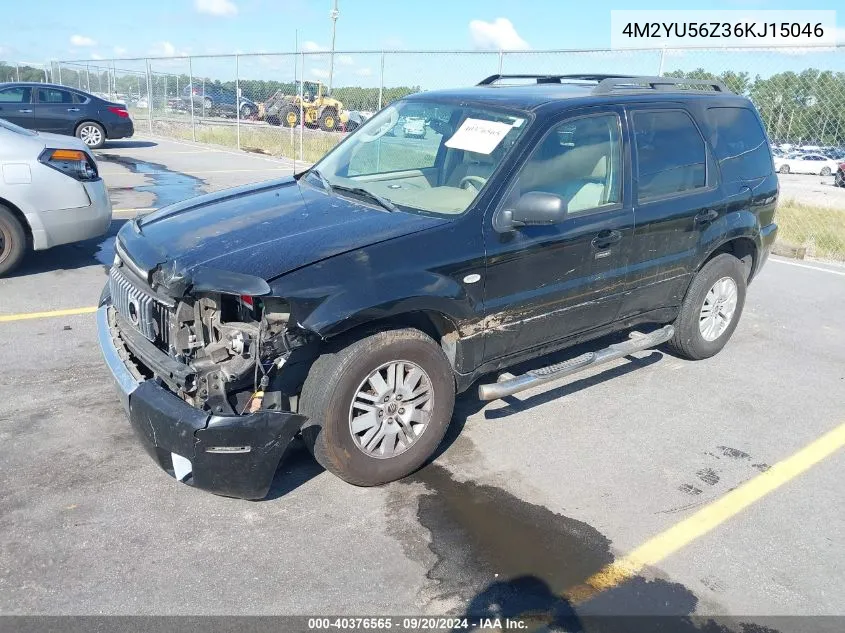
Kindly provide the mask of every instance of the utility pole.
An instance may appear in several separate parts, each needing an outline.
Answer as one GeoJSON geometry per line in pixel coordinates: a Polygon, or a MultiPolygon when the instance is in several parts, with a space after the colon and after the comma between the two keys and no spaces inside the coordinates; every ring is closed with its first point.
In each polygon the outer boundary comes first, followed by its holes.
{"type": "Polygon", "coordinates": [[[328,80],[328,93],[331,93],[333,77],[333,68],[335,48],[336,27],[336,23],[339,16],[338,5],[338,0],[334,0],[334,5],[332,10],[330,13],[330,18],[332,21],[331,48],[330,57],[330,64],[328,80]]]}

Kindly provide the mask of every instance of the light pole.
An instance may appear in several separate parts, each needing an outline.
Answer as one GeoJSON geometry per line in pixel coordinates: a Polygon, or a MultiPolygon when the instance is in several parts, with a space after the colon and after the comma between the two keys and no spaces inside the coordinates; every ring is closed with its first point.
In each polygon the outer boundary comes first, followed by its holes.
{"type": "Polygon", "coordinates": [[[338,5],[338,0],[334,0],[334,5],[332,10],[330,13],[330,18],[332,22],[331,49],[330,56],[330,64],[328,80],[328,93],[331,94],[333,75],[333,66],[335,47],[336,23],[339,16],[338,5]]]}

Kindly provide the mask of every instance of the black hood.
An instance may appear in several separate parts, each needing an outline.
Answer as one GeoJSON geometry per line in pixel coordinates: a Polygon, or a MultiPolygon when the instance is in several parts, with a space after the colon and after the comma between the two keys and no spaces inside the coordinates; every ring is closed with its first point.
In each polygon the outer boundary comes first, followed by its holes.
{"type": "Polygon", "coordinates": [[[199,267],[259,277],[268,281],[293,270],[335,255],[442,224],[448,220],[396,211],[390,212],[303,184],[292,178],[278,180],[226,190],[190,199],[162,209],[123,227],[117,236],[123,251],[140,267],[150,272],[159,265],[188,277],[199,267]]]}

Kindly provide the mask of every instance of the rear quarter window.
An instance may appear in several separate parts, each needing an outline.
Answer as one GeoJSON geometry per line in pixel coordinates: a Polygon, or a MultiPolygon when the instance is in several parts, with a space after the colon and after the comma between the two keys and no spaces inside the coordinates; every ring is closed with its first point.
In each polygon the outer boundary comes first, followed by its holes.
{"type": "Polygon", "coordinates": [[[721,169],[723,179],[727,181],[748,180],[758,179],[770,175],[773,171],[772,157],[766,137],[759,120],[750,109],[738,107],[715,107],[707,109],[707,120],[711,130],[713,151],[721,169]]]}

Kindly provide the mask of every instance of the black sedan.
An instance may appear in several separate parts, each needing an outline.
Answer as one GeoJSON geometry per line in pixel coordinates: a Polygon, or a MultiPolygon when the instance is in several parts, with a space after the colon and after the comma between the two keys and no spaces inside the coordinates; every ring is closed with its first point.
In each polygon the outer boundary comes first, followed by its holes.
{"type": "Polygon", "coordinates": [[[64,86],[41,83],[16,82],[12,83],[0,83],[0,117],[27,129],[76,136],[93,149],[101,148],[107,140],[130,137],[135,133],[133,123],[124,105],[108,101],[82,91],[64,86]]]}

